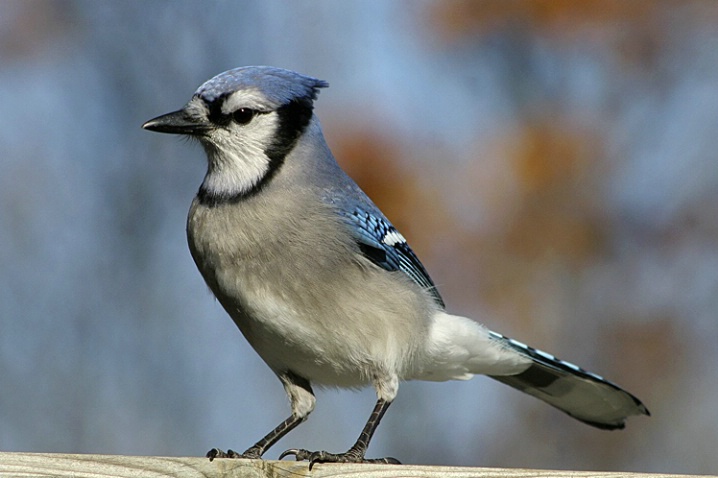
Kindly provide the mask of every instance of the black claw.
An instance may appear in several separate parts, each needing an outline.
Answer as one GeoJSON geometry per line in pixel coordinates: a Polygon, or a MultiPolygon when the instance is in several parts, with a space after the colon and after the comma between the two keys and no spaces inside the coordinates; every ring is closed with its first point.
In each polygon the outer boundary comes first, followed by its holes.
{"type": "Polygon", "coordinates": [[[222,450],[215,448],[213,448],[207,452],[205,456],[212,462],[215,458],[222,457],[226,454],[222,450]]]}
{"type": "Polygon", "coordinates": [[[308,459],[311,454],[312,453],[304,449],[288,449],[281,454],[278,459],[281,460],[287,456],[291,455],[295,456],[296,461],[303,461],[308,459]]]}

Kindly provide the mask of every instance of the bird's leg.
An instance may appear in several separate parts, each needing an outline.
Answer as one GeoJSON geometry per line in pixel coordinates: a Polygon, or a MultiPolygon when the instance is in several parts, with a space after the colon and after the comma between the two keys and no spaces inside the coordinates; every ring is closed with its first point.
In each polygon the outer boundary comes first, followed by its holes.
{"type": "Polygon", "coordinates": [[[217,448],[211,449],[206,455],[211,461],[215,458],[237,458],[260,459],[264,452],[289,432],[305,420],[307,417],[300,417],[293,414],[256,443],[241,454],[235,451],[230,449],[225,452],[217,448]]]}
{"type": "Polygon", "coordinates": [[[400,463],[397,459],[390,457],[374,459],[366,459],[365,455],[371,439],[381,419],[391,403],[392,402],[379,398],[371,415],[355,444],[346,452],[337,454],[321,451],[312,452],[304,449],[291,449],[287,450],[281,454],[279,460],[289,455],[294,455],[297,461],[308,460],[310,471],[315,463],[371,463],[398,464],[400,463]]]}
{"type": "Polygon", "coordinates": [[[289,397],[292,408],[292,415],[281,423],[256,443],[241,454],[230,449],[225,452],[216,448],[211,449],[206,455],[211,461],[215,458],[236,458],[259,459],[270,447],[305,420],[314,408],[315,398],[309,382],[303,378],[290,371],[277,374],[283,383],[285,390],[289,397]]]}

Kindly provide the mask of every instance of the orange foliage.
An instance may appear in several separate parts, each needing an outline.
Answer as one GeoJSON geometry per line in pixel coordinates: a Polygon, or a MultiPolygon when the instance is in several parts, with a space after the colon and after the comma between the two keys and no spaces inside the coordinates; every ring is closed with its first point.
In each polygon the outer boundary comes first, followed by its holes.
{"type": "Polygon", "coordinates": [[[486,34],[510,24],[516,24],[526,27],[548,32],[574,32],[582,30],[589,23],[608,23],[621,21],[642,23],[651,13],[664,9],[671,3],[686,5],[686,1],[674,0],[666,2],[656,2],[652,0],[524,0],[486,0],[482,1],[462,0],[454,1],[433,3],[429,15],[435,28],[442,38],[448,41],[455,40],[468,34],[486,34]]]}
{"type": "Polygon", "coordinates": [[[513,152],[509,156],[519,188],[519,206],[506,233],[505,246],[510,253],[526,257],[534,257],[548,252],[558,254],[578,265],[595,254],[600,249],[602,240],[601,226],[591,209],[590,197],[592,193],[589,166],[597,164],[595,139],[583,134],[556,126],[555,122],[538,124],[528,124],[520,131],[519,136],[511,139],[517,146],[508,149],[513,152]]]}

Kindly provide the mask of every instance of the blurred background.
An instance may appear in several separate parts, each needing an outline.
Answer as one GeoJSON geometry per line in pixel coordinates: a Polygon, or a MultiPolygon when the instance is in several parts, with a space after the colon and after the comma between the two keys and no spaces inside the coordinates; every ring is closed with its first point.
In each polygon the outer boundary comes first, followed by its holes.
{"type": "MultiPolygon", "coordinates": [[[[406,463],[696,473],[718,473],[718,163],[718,3],[711,1],[536,0],[335,2],[331,1],[146,2],[5,0],[0,6],[0,450],[11,451],[202,456],[211,446],[244,450],[290,413],[281,385],[250,348],[206,288],[188,253],[184,232],[186,212],[205,171],[205,158],[197,144],[140,130],[144,120],[180,108],[202,82],[220,72],[240,65],[267,64],[292,69],[329,81],[331,87],[321,92],[316,109],[337,159],[387,213],[426,264],[452,312],[469,316],[500,332],[567,359],[623,385],[644,401],[654,416],[631,418],[625,431],[607,432],[590,428],[531,398],[482,376],[469,382],[405,383],[370,448],[369,456],[396,456],[406,463]]],[[[268,452],[268,459],[293,446],[342,452],[354,442],[374,404],[374,391],[318,391],[318,405],[310,420],[268,452]]]]}

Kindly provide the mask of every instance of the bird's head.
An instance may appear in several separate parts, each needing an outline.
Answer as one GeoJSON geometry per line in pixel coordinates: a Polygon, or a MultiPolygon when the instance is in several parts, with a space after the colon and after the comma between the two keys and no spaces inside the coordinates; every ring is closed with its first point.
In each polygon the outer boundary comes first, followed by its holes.
{"type": "Polygon", "coordinates": [[[208,172],[200,191],[212,196],[229,197],[245,195],[257,189],[283,162],[309,124],[313,114],[313,104],[319,89],[328,86],[326,82],[287,70],[264,66],[251,66],[233,69],[220,74],[202,84],[184,108],[147,121],[142,127],[147,130],[165,133],[185,135],[198,139],[205,149],[209,163],[208,172]]]}

